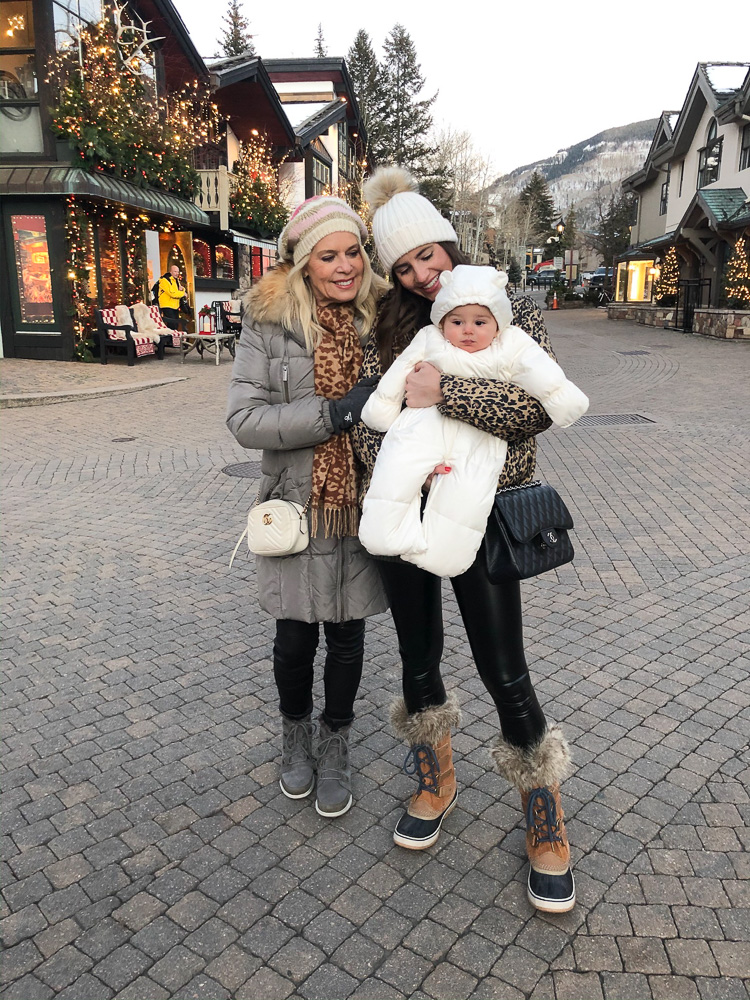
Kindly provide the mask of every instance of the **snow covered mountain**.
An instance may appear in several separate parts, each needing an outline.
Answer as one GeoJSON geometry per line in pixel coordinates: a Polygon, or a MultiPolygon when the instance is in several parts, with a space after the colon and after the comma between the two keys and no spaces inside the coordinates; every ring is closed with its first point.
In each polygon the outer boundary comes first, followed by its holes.
{"type": "Polygon", "coordinates": [[[606,202],[611,193],[615,192],[624,178],[639,169],[646,157],[659,119],[651,119],[605,130],[568,148],[559,150],[550,157],[520,167],[496,179],[490,188],[490,202],[500,205],[520,192],[536,169],[546,177],[557,209],[564,214],[573,203],[576,207],[579,227],[584,227],[594,218],[594,205],[599,192],[606,202]]]}

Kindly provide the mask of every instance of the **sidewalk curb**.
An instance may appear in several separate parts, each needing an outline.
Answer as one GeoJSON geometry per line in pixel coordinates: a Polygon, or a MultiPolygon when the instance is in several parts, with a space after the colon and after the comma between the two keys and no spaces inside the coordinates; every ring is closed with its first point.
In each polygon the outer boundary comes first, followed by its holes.
{"type": "Polygon", "coordinates": [[[93,388],[72,389],[54,393],[29,393],[13,395],[0,395],[0,409],[53,404],[112,395],[124,394],[172,384],[188,380],[190,376],[182,376],[146,382],[93,388]]]}

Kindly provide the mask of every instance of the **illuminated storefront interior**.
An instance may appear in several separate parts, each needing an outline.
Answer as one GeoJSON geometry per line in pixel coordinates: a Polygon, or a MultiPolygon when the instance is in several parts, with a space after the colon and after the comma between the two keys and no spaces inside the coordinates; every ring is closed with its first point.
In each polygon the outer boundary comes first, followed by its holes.
{"type": "Polygon", "coordinates": [[[616,288],[616,302],[651,302],[654,287],[659,275],[659,268],[653,258],[649,260],[638,260],[622,261],[617,265],[616,288]]]}

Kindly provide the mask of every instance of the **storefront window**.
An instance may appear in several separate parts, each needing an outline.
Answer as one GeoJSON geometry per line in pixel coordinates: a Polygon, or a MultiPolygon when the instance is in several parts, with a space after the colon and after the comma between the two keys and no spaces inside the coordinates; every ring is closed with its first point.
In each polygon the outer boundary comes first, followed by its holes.
{"type": "Polygon", "coordinates": [[[201,278],[212,278],[210,248],[208,244],[201,240],[194,239],[193,244],[195,276],[201,278]]]}
{"type": "Polygon", "coordinates": [[[618,264],[616,296],[616,301],[639,302],[651,302],[653,285],[657,272],[653,259],[646,261],[638,261],[622,262],[618,264]]]}
{"type": "Polygon", "coordinates": [[[312,196],[331,193],[331,168],[316,157],[313,157],[313,169],[312,196]]]}
{"type": "Polygon", "coordinates": [[[40,215],[11,215],[11,226],[15,257],[20,308],[20,318],[23,323],[54,324],[54,314],[50,265],[45,217],[40,215]]]}
{"type": "Polygon", "coordinates": [[[111,226],[101,224],[97,229],[99,245],[99,261],[102,291],[102,300],[104,307],[112,307],[123,302],[123,293],[122,256],[119,230],[111,226]]]}
{"type": "Polygon", "coordinates": [[[216,265],[216,278],[223,279],[234,279],[234,256],[232,250],[228,247],[224,245],[217,245],[215,249],[216,265]]]}
{"type": "Polygon", "coordinates": [[[620,262],[617,268],[616,291],[615,297],[616,301],[621,302],[626,301],[627,287],[627,277],[628,273],[627,266],[627,262],[620,262]]]}
{"type": "Polygon", "coordinates": [[[34,29],[31,3],[11,1],[0,4],[0,99],[0,154],[27,153],[40,153],[44,151],[38,94],[38,84],[34,48],[34,29]]]}

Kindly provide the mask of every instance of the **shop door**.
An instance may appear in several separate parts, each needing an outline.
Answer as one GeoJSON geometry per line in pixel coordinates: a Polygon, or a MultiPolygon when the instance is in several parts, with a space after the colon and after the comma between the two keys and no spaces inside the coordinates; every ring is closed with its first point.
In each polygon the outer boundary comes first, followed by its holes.
{"type": "Polygon", "coordinates": [[[707,305],[710,300],[710,293],[711,283],[710,279],[689,279],[679,281],[678,288],[677,308],[675,314],[675,326],[687,332],[691,332],[693,328],[694,314],[695,309],[707,305]]]}
{"type": "Polygon", "coordinates": [[[58,360],[70,360],[73,354],[72,329],[63,307],[66,279],[62,205],[7,199],[2,204],[2,232],[4,243],[4,272],[2,282],[8,292],[8,302],[3,310],[4,354],[9,357],[58,360]]]}

